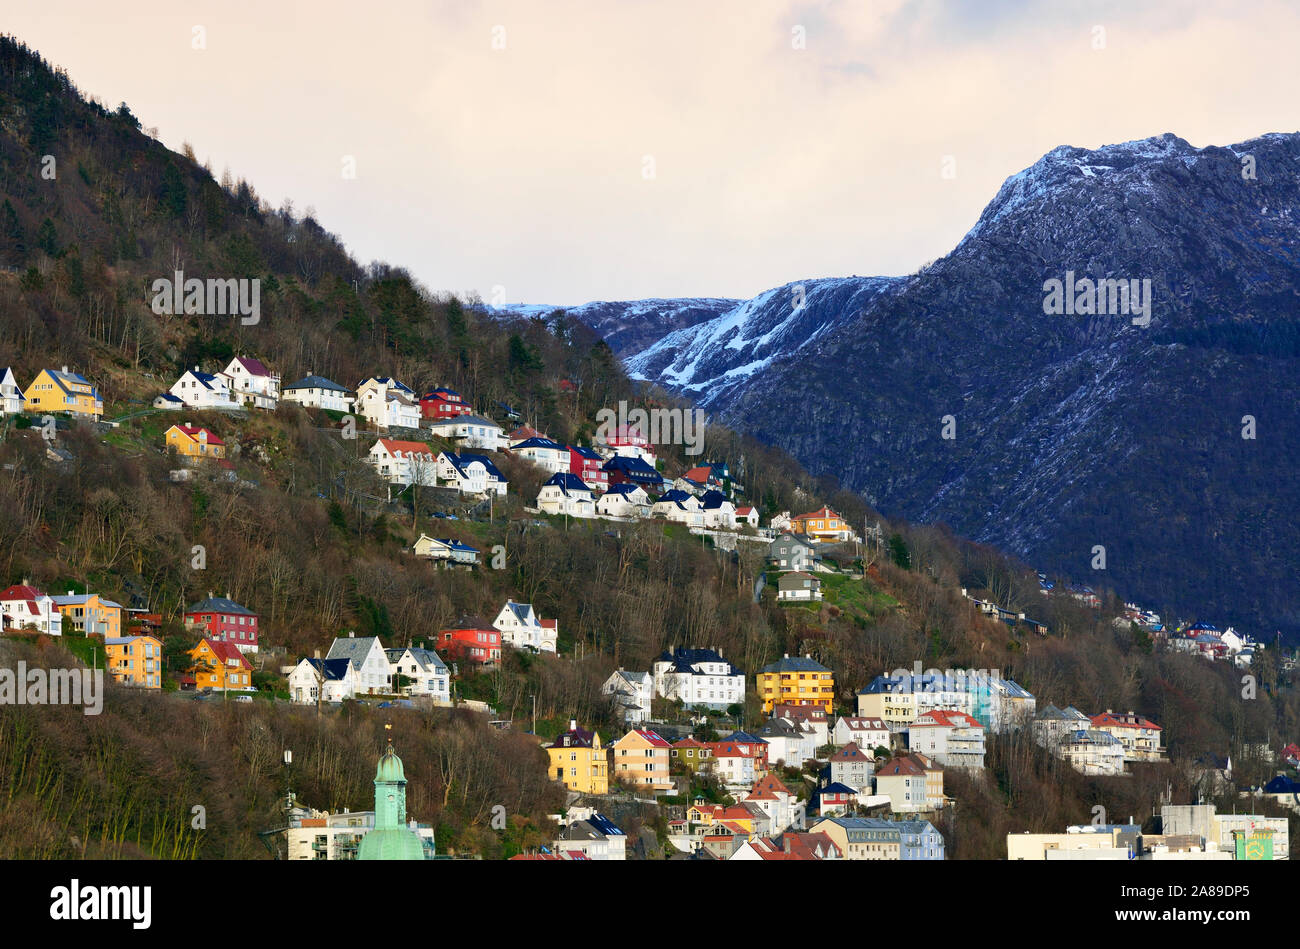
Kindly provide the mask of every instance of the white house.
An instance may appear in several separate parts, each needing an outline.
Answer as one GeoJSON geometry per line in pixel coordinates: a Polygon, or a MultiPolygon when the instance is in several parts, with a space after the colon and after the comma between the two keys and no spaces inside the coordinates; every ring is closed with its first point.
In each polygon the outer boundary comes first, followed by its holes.
{"type": "Polygon", "coordinates": [[[767,816],[770,823],[770,833],[777,834],[790,830],[803,830],[805,825],[805,813],[804,808],[797,799],[775,775],[769,773],[755,783],[749,794],[743,799],[742,803],[757,805],[767,816]]]}
{"type": "Polygon", "coordinates": [[[347,413],[352,413],[355,399],[350,390],[330,380],[316,374],[311,374],[283,389],[283,399],[288,402],[294,402],[312,408],[347,413]]]}
{"type": "Polygon", "coordinates": [[[261,361],[251,357],[235,357],[219,375],[226,381],[228,387],[235,397],[246,404],[260,409],[275,410],[280,397],[280,375],[271,372],[261,361]]]}
{"type": "Polygon", "coordinates": [[[735,508],[736,526],[741,526],[746,525],[754,529],[759,528],[759,515],[757,509],[752,506],[743,506],[735,508]]]}
{"type": "Polygon", "coordinates": [[[584,818],[574,819],[574,812],[585,810],[580,808],[570,809],[568,823],[563,826],[558,836],[552,843],[552,850],[556,852],[581,852],[590,860],[626,860],[626,834],[605,817],[593,811],[584,818]]]}
{"type": "Polygon", "coordinates": [[[482,496],[490,492],[499,496],[506,495],[507,483],[503,475],[486,456],[474,454],[459,454],[441,451],[436,458],[436,472],[439,483],[467,495],[482,496]]]}
{"type": "Polygon", "coordinates": [[[653,678],[646,672],[630,672],[619,668],[606,680],[602,687],[602,693],[609,695],[622,715],[624,723],[630,726],[636,726],[649,720],[651,715],[651,703],[654,692],[653,678]]]}
{"type": "Polygon", "coordinates": [[[908,741],[910,750],[918,751],[946,767],[976,769],[984,768],[985,746],[985,729],[978,721],[963,711],[948,709],[931,709],[918,716],[909,726],[908,741]]]}
{"type": "Polygon", "coordinates": [[[556,620],[543,620],[538,617],[531,604],[522,604],[509,600],[493,622],[493,627],[501,633],[502,642],[520,649],[525,648],[538,652],[556,652],[558,635],[556,620]]]}
{"type": "Polygon", "coordinates": [[[407,647],[385,649],[390,669],[390,686],[392,691],[414,696],[423,696],[431,698],[436,702],[450,704],[450,670],[435,652],[423,648],[407,647]],[[398,675],[410,680],[404,685],[399,685],[398,675]]]}
{"type": "Polygon", "coordinates": [[[433,420],[429,424],[429,429],[434,435],[453,441],[461,448],[466,448],[496,451],[501,449],[504,443],[504,436],[502,427],[496,423],[481,416],[471,414],[433,420]]]}
{"type": "Polygon", "coordinates": [[[716,749],[712,756],[714,772],[727,788],[737,788],[752,787],[756,777],[755,758],[740,748],[733,745],[725,745],[716,749]]]}
{"type": "Polygon", "coordinates": [[[479,550],[458,540],[434,538],[422,533],[412,546],[412,551],[416,556],[423,557],[448,566],[461,566],[472,567],[479,564],[479,550]]]}
{"type": "Polygon", "coordinates": [[[841,746],[853,743],[874,757],[875,749],[879,747],[890,748],[890,732],[882,719],[872,717],[842,716],[836,721],[832,735],[834,744],[841,746]]]}
{"type": "Polygon", "coordinates": [[[683,491],[674,489],[664,493],[653,505],[651,509],[652,516],[663,517],[672,522],[686,524],[693,527],[704,527],[704,516],[700,499],[683,491]]]}
{"type": "Polygon", "coordinates": [[[570,468],[570,453],[568,448],[550,439],[542,437],[532,437],[513,445],[510,449],[511,453],[527,460],[544,471],[551,473],[568,473],[570,468]]]}
{"type": "Polygon", "coordinates": [[[312,659],[302,659],[288,677],[291,701],[300,704],[316,704],[319,694],[321,702],[337,703],[356,695],[359,690],[357,671],[351,662],[344,658],[330,660],[312,659]]]}
{"type": "Polygon", "coordinates": [[[4,631],[24,629],[33,629],[49,635],[62,635],[62,614],[56,609],[54,598],[41,592],[36,588],[26,583],[9,587],[0,593],[0,626],[4,631]]]}
{"type": "Polygon", "coordinates": [[[651,508],[649,496],[642,487],[628,483],[620,483],[610,486],[607,492],[600,497],[596,503],[597,513],[602,516],[624,518],[643,518],[649,516],[651,508]]]}
{"type": "Polygon", "coordinates": [[[415,483],[424,486],[437,485],[437,460],[430,446],[420,442],[380,438],[372,447],[368,457],[379,476],[392,485],[404,486],[415,483]]]}
{"type": "Polygon", "coordinates": [[[1124,773],[1125,750],[1121,741],[1107,732],[1089,729],[1081,729],[1062,736],[1055,746],[1057,756],[1085,775],[1118,775],[1124,773]]]}
{"type": "Polygon", "coordinates": [[[762,724],[755,734],[768,744],[768,765],[780,763],[794,767],[801,767],[805,761],[815,758],[818,745],[816,733],[810,725],[791,719],[775,715],[762,724]]]}
{"type": "Polygon", "coordinates": [[[239,408],[240,404],[231,392],[223,376],[201,372],[197,366],[190,370],[186,371],[169,390],[169,394],[180,400],[188,407],[198,409],[232,409],[239,408]]]}
{"type": "Polygon", "coordinates": [[[829,778],[831,782],[843,784],[859,792],[871,792],[875,768],[874,754],[870,750],[865,750],[852,741],[832,754],[829,760],[829,778]]]}
{"type": "Polygon", "coordinates": [[[388,377],[370,377],[357,386],[356,411],[378,429],[400,428],[419,429],[421,414],[417,397],[411,389],[395,379],[388,377]]]}
{"type": "Polygon", "coordinates": [[[596,507],[591,489],[576,475],[567,472],[554,474],[542,486],[537,497],[537,506],[540,511],[549,514],[565,514],[570,516],[586,518],[595,517],[596,507]]]}
{"type": "Polygon", "coordinates": [[[734,530],[736,525],[736,509],[734,505],[720,490],[708,490],[699,501],[704,517],[704,527],[722,530],[734,530]]]}
{"type": "Polygon", "coordinates": [[[686,707],[700,706],[724,710],[733,704],[743,704],[745,693],[745,675],[712,649],[695,649],[675,648],[661,654],[652,667],[656,694],[671,700],[680,699],[686,707]]]}
{"type": "Polygon", "coordinates": [[[778,587],[777,600],[782,601],[822,601],[821,580],[801,570],[782,574],[778,580],[778,587]]]}
{"type": "Polygon", "coordinates": [[[0,415],[9,415],[22,413],[24,403],[22,390],[19,386],[12,368],[6,367],[0,378],[0,415]]]}
{"type": "Polygon", "coordinates": [[[339,637],[334,640],[327,655],[327,659],[347,659],[356,673],[356,692],[387,692],[390,685],[390,668],[386,653],[377,637],[357,637],[350,632],[347,638],[339,637]]]}

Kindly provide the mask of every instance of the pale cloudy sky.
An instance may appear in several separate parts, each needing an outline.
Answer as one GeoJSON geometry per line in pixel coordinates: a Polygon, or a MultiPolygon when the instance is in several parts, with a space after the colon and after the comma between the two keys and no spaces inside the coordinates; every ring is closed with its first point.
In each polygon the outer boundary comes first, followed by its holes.
{"type": "Polygon", "coordinates": [[[331,0],[123,0],[43,1],[5,10],[0,23],[111,107],[123,101],[174,150],[187,140],[218,176],[226,166],[277,205],[287,197],[343,239],[356,258],[405,265],[431,288],[519,302],[564,304],[657,296],[749,296],[792,280],[822,276],[906,273],[952,249],[1005,179],[1060,143],[1090,147],[1172,131],[1198,146],[1238,142],[1265,132],[1300,130],[1299,4],[1285,0],[1162,2],[1059,0],[804,0],[530,0],[360,3],[331,0]],[[343,178],[344,155],[355,158],[356,179],[343,178]],[[940,175],[948,155],[956,177],[940,175]],[[194,48],[197,26],[207,48],[194,48]]]}

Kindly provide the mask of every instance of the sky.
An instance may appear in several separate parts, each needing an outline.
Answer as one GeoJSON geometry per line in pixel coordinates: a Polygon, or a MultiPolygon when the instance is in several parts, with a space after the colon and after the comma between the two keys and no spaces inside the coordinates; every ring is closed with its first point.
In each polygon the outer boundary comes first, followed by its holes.
{"type": "Polygon", "coordinates": [[[791,281],[826,276],[906,274],[953,249],[1005,179],[1060,144],[1092,147],[1173,132],[1197,146],[1233,144],[1267,132],[1300,130],[1295,42],[1300,33],[1300,3],[1282,0],[1180,2],[981,0],[689,0],[339,2],[335,0],[225,0],[179,4],[173,0],[44,0],[5,10],[0,23],[111,108],[123,101],[175,151],[188,142],[219,179],[226,167],[274,205],[308,209],[364,264],[376,259],[409,269],[429,290],[479,296],[487,302],[574,305],[594,300],[698,296],[746,298],[791,281]]]}

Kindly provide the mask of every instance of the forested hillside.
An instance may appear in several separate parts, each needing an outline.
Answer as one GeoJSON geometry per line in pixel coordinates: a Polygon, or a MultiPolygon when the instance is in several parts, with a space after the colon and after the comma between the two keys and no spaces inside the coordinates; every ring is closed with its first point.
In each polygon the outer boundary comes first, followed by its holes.
{"type": "MultiPolygon", "coordinates": [[[[1190,793],[1186,762],[1300,730],[1300,700],[1265,652],[1258,697],[1244,702],[1232,670],[1152,650],[1149,638],[1111,622],[1121,605],[1111,596],[1095,611],[1066,596],[1044,597],[1027,566],[939,529],[881,520],[860,496],[809,475],[786,455],[717,425],[708,428],[702,457],[662,447],[664,473],[672,478],[702,459],[726,461],[745,497],[767,516],[830,504],[858,529],[879,523],[888,544],[852,550],[819,608],[789,609],[753,592],[763,569],[763,546],[731,552],[657,521],[612,527],[525,513],[545,476],[517,458],[502,458],[510,494],[489,511],[410,490],[392,499],[365,460],[375,433],[349,438],[339,416],[286,403],[268,413],[184,413],[226,440],[235,474],[173,482],[161,434],[177,415],[152,411],[149,403],[186,369],[253,355],[290,381],[313,372],[352,386],[369,375],[395,375],[419,392],[441,385],[458,389],[485,415],[508,403],[530,424],[567,443],[590,443],[599,408],[677,404],[662,392],[628,379],[606,345],[581,323],[560,316],[500,322],[420,285],[400,266],[357,263],[308,210],[267,207],[250,183],[211,171],[146,134],[126,104],[111,110],[83,97],[68,78],[11,38],[0,38],[0,356],[25,385],[41,368],[67,365],[99,386],[110,425],[60,425],[56,459],[29,420],[0,428],[0,581],[90,591],[161,614],[170,683],[186,669],[194,636],[180,622],[185,607],[210,591],[236,599],[261,615],[264,648],[254,680],[266,697],[285,691],[278,663],[325,650],[336,635],[378,635],[386,645],[420,644],[465,613],[492,617],[510,596],[559,621],[559,655],[509,653],[499,670],[460,673],[457,695],[486,702],[515,727],[500,732],[466,710],[380,712],[361,705],[327,713],[261,701],[248,708],[112,689],[103,716],[82,716],[80,710],[0,706],[0,853],[12,856],[248,857],[264,854],[256,833],[276,826],[286,783],[316,808],[369,808],[373,768],[389,713],[410,782],[410,815],[437,826],[440,850],[503,856],[546,841],[563,797],[529,728],[535,698],[538,736],[551,736],[571,718],[609,734],[617,729],[600,685],[614,668],[643,669],[668,646],[712,646],[749,674],[783,654],[810,654],[835,671],[838,709],[852,711],[854,693],[882,671],[914,664],[1003,670],[1047,703],[1138,710],[1162,722],[1174,763],[1144,768],[1135,783],[1060,774],[1058,762],[1012,742],[992,752],[993,782],[954,792],[963,803],[951,856],[1001,857],[998,828],[1045,829],[1088,819],[1097,800],[1148,818],[1157,792],[1190,793]],[[150,284],[179,270],[187,276],[260,280],[261,318],[154,314],[150,284]],[[506,550],[504,569],[439,570],[405,551],[422,532],[506,550]],[[976,615],[960,588],[981,589],[1049,626],[1043,638],[976,615]],[[506,832],[487,825],[494,804],[511,814],[506,832]],[[207,807],[207,830],[190,829],[193,806],[207,807]],[[279,764],[282,748],[296,752],[291,773],[279,764]]],[[[93,643],[19,635],[0,643],[0,663],[95,661],[93,643]]],[[[758,704],[752,691],[741,724],[758,723],[758,704]]]]}

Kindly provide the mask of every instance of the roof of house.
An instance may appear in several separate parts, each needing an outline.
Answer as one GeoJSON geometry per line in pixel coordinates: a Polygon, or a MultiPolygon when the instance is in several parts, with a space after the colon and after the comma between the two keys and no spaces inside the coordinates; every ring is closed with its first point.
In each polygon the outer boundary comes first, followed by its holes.
{"type": "Polygon", "coordinates": [[[268,368],[259,360],[253,357],[237,356],[233,359],[242,365],[250,375],[269,377],[271,374],[268,368]]]}
{"type": "Polygon", "coordinates": [[[241,665],[251,669],[251,665],[242,652],[232,643],[205,638],[200,643],[207,643],[214,656],[224,664],[233,659],[238,661],[241,665]]]}
{"type": "MultiPolygon", "coordinates": [[[[97,596],[96,594],[69,594],[60,596],[53,596],[52,599],[55,605],[60,606],[69,606],[84,605],[97,596]]],[[[119,603],[100,597],[99,597],[101,605],[108,607],[122,609],[119,603]]]]}
{"type": "Polygon", "coordinates": [[[330,659],[320,659],[310,658],[303,660],[327,681],[340,681],[344,680],[351,665],[346,658],[330,659]]]}
{"type": "Polygon", "coordinates": [[[633,456],[615,455],[603,464],[603,470],[610,471],[619,471],[631,478],[644,478],[648,480],[663,481],[662,477],[656,469],[639,456],[633,456]]]}
{"type": "Polygon", "coordinates": [[[24,584],[12,585],[0,592],[0,601],[27,600],[34,600],[44,595],[35,586],[24,584]]]}
{"type": "Polygon", "coordinates": [[[787,672],[809,671],[814,672],[826,672],[831,671],[809,657],[786,657],[771,663],[759,670],[760,674],[787,672]]]}
{"type": "Polygon", "coordinates": [[[1142,716],[1132,712],[1125,714],[1108,711],[1091,717],[1091,722],[1094,728],[1103,728],[1114,727],[1162,730],[1159,726],[1142,716]]]}
{"type": "Polygon", "coordinates": [[[321,376],[312,374],[290,385],[284,387],[283,391],[289,391],[299,389],[315,388],[343,392],[351,391],[341,385],[321,376]]]}
{"type": "Polygon", "coordinates": [[[382,446],[390,454],[396,456],[400,454],[407,455],[415,454],[433,457],[433,449],[426,443],[414,441],[380,438],[377,443],[382,446]]]}
{"type": "MultiPolygon", "coordinates": [[[[88,379],[78,373],[70,372],[64,372],[47,368],[45,371],[58,386],[67,394],[75,394],[69,385],[74,383],[87,386],[91,385],[88,379]]],[[[92,385],[92,395],[98,399],[98,391],[92,385]]]]}
{"type": "Polygon", "coordinates": [[[565,451],[565,446],[545,437],[538,436],[532,437],[511,446],[511,450],[516,452],[526,449],[565,451]]]}
{"type": "Polygon", "coordinates": [[[198,440],[200,433],[206,433],[207,437],[207,444],[212,445],[224,445],[224,442],[210,431],[203,427],[180,424],[175,424],[172,427],[177,429],[186,436],[194,440],[198,440]]]}
{"type": "Polygon", "coordinates": [[[847,728],[853,731],[864,730],[882,731],[887,729],[883,720],[875,717],[841,716],[836,725],[837,729],[840,722],[844,723],[847,728]]]}
{"type": "Polygon", "coordinates": [[[769,800],[776,800],[779,795],[792,796],[788,788],[774,775],[770,772],[757,781],[745,799],[746,801],[769,800]]]}
{"type": "Polygon", "coordinates": [[[592,448],[584,446],[570,446],[569,449],[571,453],[589,461],[603,462],[604,460],[602,456],[592,448]]]}
{"type": "Polygon", "coordinates": [[[543,487],[550,486],[558,487],[563,494],[578,493],[591,495],[591,490],[577,474],[562,472],[553,475],[544,483],[543,487]]]}
{"type": "Polygon", "coordinates": [[[983,725],[977,720],[968,714],[959,710],[951,709],[931,709],[918,716],[912,723],[911,727],[968,727],[983,729],[983,725]]]}
{"type": "Polygon", "coordinates": [[[867,754],[854,742],[850,742],[831,755],[829,760],[832,762],[843,761],[852,761],[871,760],[872,756],[867,754]]]}
{"type": "Polygon", "coordinates": [[[737,515],[742,517],[747,516],[755,509],[751,506],[743,506],[737,508],[736,511],[737,515]]]}
{"type": "Polygon", "coordinates": [[[385,653],[390,663],[399,662],[407,653],[426,672],[444,673],[448,671],[447,666],[434,651],[418,647],[406,647],[404,648],[391,648],[385,649],[385,653]]]}
{"type": "Polygon", "coordinates": [[[640,485],[627,482],[610,485],[606,492],[606,496],[613,496],[630,495],[637,491],[644,493],[644,489],[640,485]]]}
{"type": "Polygon", "coordinates": [[[440,453],[462,477],[466,476],[466,467],[476,462],[483,466],[489,479],[495,479],[501,481],[505,481],[504,477],[491,460],[485,456],[478,454],[444,452],[440,453]]]}
{"type": "Polygon", "coordinates": [[[476,615],[462,614],[457,620],[455,624],[449,627],[450,630],[461,630],[488,631],[497,632],[491,623],[476,615]]]}
{"type": "Polygon", "coordinates": [[[359,669],[362,665],[371,651],[372,645],[380,643],[377,637],[349,637],[336,637],[331,645],[326,657],[328,659],[347,659],[359,669]]]}
{"type": "Polygon", "coordinates": [[[1108,732],[1091,729],[1081,729],[1070,732],[1066,740],[1066,744],[1090,744],[1111,745],[1122,747],[1122,743],[1115,736],[1108,732]]]}
{"type": "Polygon", "coordinates": [[[215,612],[242,615],[257,615],[252,611],[230,599],[225,597],[214,597],[210,596],[194,604],[187,610],[187,614],[206,612],[215,612]]]}
{"type": "Polygon", "coordinates": [[[827,506],[823,506],[815,511],[797,516],[791,519],[796,521],[806,519],[822,519],[837,518],[841,517],[827,506]]]}
{"type": "Polygon", "coordinates": [[[877,770],[877,777],[906,776],[916,776],[925,774],[925,768],[910,756],[897,757],[892,759],[877,770]]]}
{"type": "Polygon", "coordinates": [[[457,392],[445,387],[439,387],[432,390],[423,397],[423,400],[442,400],[459,402],[463,401],[463,397],[457,392]]]}
{"type": "Polygon", "coordinates": [[[668,748],[672,747],[670,743],[652,730],[646,729],[634,729],[626,735],[622,737],[626,738],[634,733],[651,744],[653,747],[668,748]]]}
{"type": "Polygon", "coordinates": [[[720,509],[725,505],[731,503],[727,497],[719,491],[715,490],[709,490],[700,499],[703,508],[707,510],[715,510],[720,509]]]}
{"type": "Polygon", "coordinates": [[[834,795],[841,795],[854,796],[858,794],[857,790],[839,782],[831,782],[818,791],[819,796],[834,795]]]}
{"type": "Polygon", "coordinates": [[[591,747],[596,734],[594,731],[590,731],[576,727],[560,733],[555,740],[549,747],[591,747]]]}

